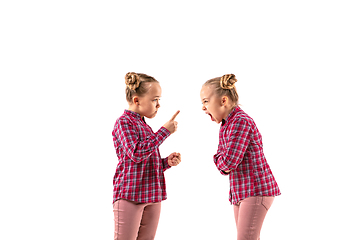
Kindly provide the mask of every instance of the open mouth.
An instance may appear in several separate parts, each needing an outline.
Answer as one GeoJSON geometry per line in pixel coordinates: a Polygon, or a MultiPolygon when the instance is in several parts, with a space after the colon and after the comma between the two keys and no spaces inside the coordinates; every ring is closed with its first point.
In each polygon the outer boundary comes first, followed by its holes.
{"type": "Polygon", "coordinates": [[[211,118],[212,121],[216,121],[215,120],[211,114],[209,113],[207,113],[211,118]]]}

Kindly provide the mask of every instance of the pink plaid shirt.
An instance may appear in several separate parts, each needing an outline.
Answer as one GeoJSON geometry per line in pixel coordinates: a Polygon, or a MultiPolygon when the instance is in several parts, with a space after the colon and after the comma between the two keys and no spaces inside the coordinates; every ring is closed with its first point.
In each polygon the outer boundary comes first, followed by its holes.
{"type": "Polygon", "coordinates": [[[238,105],[222,123],[219,135],[219,144],[217,152],[214,156],[214,163],[223,175],[229,175],[230,185],[229,200],[233,205],[244,199],[253,196],[276,196],[281,194],[279,188],[265,157],[263,151],[262,137],[255,124],[252,118],[247,115],[238,105]],[[224,172],[231,170],[230,174],[224,172]]]}
{"type": "Polygon", "coordinates": [[[151,128],[139,114],[125,109],[123,114],[116,122],[112,134],[117,156],[119,160],[113,180],[114,191],[113,192],[113,203],[121,198],[141,203],[158,202],[166,199],[166,188],[164,175],[164,171],[170,167],[166,158],[162,159],[158,149],[160,145],[171,133],[165,128],[161,127],[155,134],[151,128]]]}

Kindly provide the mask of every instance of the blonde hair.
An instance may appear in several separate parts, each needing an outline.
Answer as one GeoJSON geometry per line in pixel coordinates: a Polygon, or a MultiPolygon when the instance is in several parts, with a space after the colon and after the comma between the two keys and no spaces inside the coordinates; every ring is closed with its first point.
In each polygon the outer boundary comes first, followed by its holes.
{"type": "Polygon", "coordinates": [[[207,86],[210,85],[214,87],[215,92],[219,97],[223,96],[227,96],[228,97],[233,101],[235,105],[238,105],[238,94],[236,89],[235,84],[237,80],[234,74],[227,74],[220,77],[214,78],[209,80],[205,82],[203,86],[207,86]]]}
{"type": "Polygon", "coordinates": [[[154,78],[148,75],[141,73],[129,72],[125,75],[126,93],[126,100],[130,103],[132,102],[132,98],[135,96],[140,96],[140,97],[146,94],[149,89],[149,88],[146,83],[145,85],[144,83],[157,82],[158,84],[158,81],[154,78]]]}

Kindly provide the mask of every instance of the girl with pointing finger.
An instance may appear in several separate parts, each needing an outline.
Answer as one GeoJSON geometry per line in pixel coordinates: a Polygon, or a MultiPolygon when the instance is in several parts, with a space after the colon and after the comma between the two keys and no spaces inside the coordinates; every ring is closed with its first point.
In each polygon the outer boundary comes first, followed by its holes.
{"type": "Polygon", "coordinates": [[[155,133],[146,122],[145,118],[154,118],[160,106],[159,102],[161,95],[161,88],[159,82],[152,77],[145,74],[130,72],[125,75],[126,91],[126,97],[129,107],[116,122],[112,133],[115,150],[119,160],[113,180],[114,189],[113,194],[113,206],[115,226],[114,239],[119,240],[147,240],[154,239],[160,215],[161,202],[167,198],[165,184],[164,171],[173,166],[178,165],[181,161],[181,154],[174,152],[165,158],[161,158],[159,151],[159,147],[165,140],[168,137],[177,130],[177,123],[175,119],[179,111],[155,133]]]}

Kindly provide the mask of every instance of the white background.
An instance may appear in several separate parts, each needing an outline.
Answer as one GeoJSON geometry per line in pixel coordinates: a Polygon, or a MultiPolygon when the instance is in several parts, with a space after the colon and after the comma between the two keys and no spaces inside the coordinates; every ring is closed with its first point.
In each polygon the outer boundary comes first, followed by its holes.
{"type": "Polygon", "coordinates": [[[164,201],[156,239],[236,239],[236,232],[232,207],[228,201],[228,178],[219,174],[211,159],[217,148],[219,127],[202,112],[199,94],[202,84],[208,79],[234,72],[238,80],[237,87],[242,107],[254,119],[263,136],[265,154],[282,192],[276,199],[266,218],[262,231],[262,239],[354,239],[357,235],[359,208],[358,146],[359,126],[359,72],[360,60],[359,7],[356,1],[190,1],[31,1],[5,1],[0,2],[0,101],[1,111],[0,138],[1,142],[0,159],[0,218],[1,222],[0,239],[113,239],[112,180],[117,162],[111,134],[114,123],[126,107],[124,76],[129,70],[148,74],[160,81],[163,92],[160,110],[156,118],[147,122],[156,130],[180,109],[178,131],[164,142],[160,149],[164,157],[174,151],[182,152],[182,164],[166,172],[168,200],[164,201]]]}

